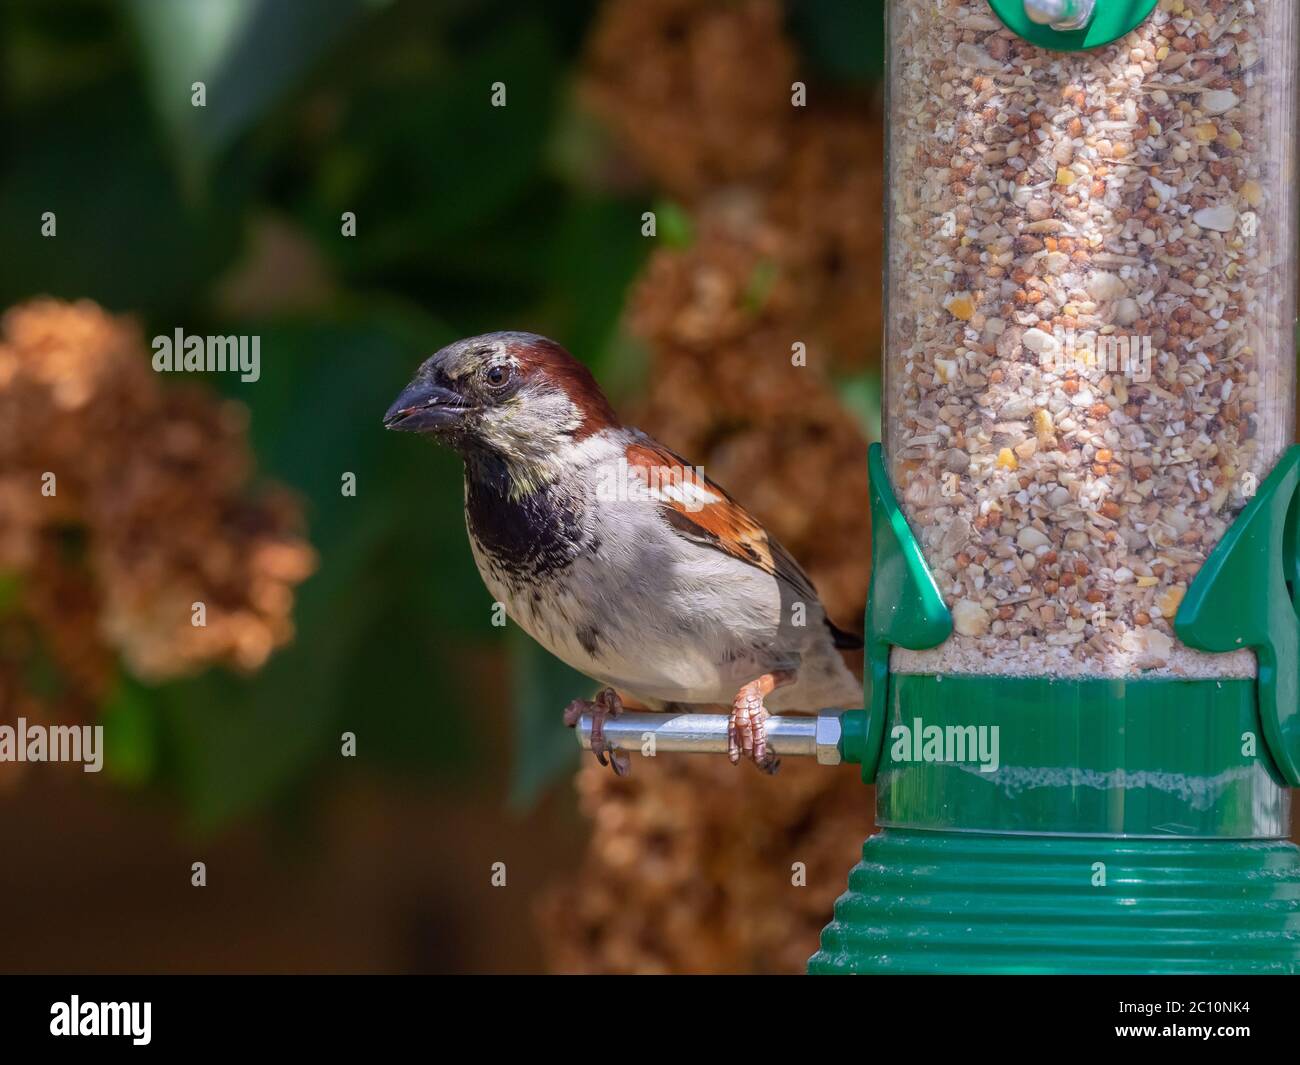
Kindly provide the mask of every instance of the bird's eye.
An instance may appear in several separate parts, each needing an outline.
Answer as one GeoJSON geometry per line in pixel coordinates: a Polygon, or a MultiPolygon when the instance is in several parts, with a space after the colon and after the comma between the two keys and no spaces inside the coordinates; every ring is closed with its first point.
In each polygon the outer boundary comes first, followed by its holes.
{"type": "Polygon", "coordinates": [[[499,364],[489,367],[485,374],[485,378],[490,387],[499,388],[505,385],[511,376],[508,367],[499,364]]]}

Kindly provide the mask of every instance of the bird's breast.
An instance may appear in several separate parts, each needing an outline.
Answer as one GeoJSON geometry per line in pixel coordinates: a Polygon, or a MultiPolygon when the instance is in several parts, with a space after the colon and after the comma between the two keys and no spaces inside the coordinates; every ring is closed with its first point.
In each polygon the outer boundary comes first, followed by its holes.
{"type": "Polygon", "coordinates": [[[581,550],[583,530],[577,506],[570,496],[552,487],[544,486],[517,498],[471,480],[466,485],[466,514],[468,531],[475,546],[505,578],[531,581],[544,580],[569,566],[581,550]]]}

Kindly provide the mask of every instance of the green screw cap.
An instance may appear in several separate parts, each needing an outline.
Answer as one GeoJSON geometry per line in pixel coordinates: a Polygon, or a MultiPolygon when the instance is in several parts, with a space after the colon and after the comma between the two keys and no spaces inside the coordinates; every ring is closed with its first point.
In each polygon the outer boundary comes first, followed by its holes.
{"type": "Polygon", "coordinates": [[[1104,46],[1129,33],[1144,21],[1157,6],[1158,0],[989,0],[990,7],[1001,21],[1019,36],[1043,48],[1059,51],[1081,51],[1104,46]]]}

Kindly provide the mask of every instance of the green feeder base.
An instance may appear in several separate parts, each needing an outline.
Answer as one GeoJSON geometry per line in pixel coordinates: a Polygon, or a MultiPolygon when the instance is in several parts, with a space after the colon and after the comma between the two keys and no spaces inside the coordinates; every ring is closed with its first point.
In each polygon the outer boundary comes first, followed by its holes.
{"type": "Polygon", "coordinates": [[[885,830],[868,840],[808,969],[812,972],[1161,973],[1300,972],[1300,849],[1289,843],[1289,793],[1272,763],[1258,754],[1262,732],[1254,682],[1011,678],[891,674],[882,752],[876,762],[877,820],[885,830]]]}
{"type": "Polygon", "coordinates": [[[1099,974],[1202,973],[1300,973],[1300,848],[1281,840],[1247,841],[1040,837],[887,829],[869,839],[827,926],[807,970],[814,974],[897,973],[1064,973],[1099,974]]]}

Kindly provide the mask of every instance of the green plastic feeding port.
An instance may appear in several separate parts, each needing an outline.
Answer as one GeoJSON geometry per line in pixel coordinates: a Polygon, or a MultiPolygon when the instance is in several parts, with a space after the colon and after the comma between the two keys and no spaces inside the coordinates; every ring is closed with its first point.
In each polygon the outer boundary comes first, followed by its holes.
{"type": "Polygon", "coordinates": [[[1003,23],[1021,37],[1043,48],[1061,51],[1076,51],[1101,47],[1126,35],[1148,18],[1157,5],[1158,0],[989,0],[990,6],[1003,23]]]}

